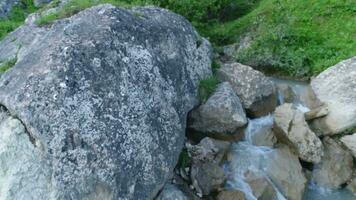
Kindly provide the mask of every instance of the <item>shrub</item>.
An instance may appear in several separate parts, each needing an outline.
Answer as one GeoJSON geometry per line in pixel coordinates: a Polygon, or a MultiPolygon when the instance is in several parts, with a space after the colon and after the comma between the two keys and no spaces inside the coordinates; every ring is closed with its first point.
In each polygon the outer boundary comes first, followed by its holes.
{"type": "Polygon", "coordinates": [[[9,60],[0,65],[0,74],[4,73],[5,72],[16,64],[17,60],[17,58],[15,58],[10,60],[9,60]]]}
{"type": "Polygon", "coordinates": [[[201,81],[200,80],[199,89],[199,98],[201,102],[206,102],[209,97],[213,94],[216,89],[218,84],[219,84],[219,80],[214,76],[213,76],[201,81]]]}

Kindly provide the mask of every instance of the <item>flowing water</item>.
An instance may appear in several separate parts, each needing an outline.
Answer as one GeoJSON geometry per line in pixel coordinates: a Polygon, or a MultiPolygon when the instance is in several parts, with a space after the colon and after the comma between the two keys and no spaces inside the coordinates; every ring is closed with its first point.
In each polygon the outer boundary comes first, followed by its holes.
{"type": "MultiPolygon", "coordinates": [[[[253,195],[252,190],[246,181],[245,174],[248,171],[254,171],[260,173],[271,184],[277,192],[277,200],[287,200],[280,192],[273,182],[268,176],[265,170],[265,165],[268,161],[269,157],[277,150],[272,147],[264,146],[254,146],[254,138],[263,137],[265,136],[262,134],[268,134],[273,125],[273,115],[268,115],[263,117],[255,119],[250,119],[248,126],[245,131],[245,140],[234,144],[229,156],[229,164],[225,165],[226,170],[229,175],[229,179],[227,183],[227,188],[234,188],[243,191],[246,195],[246,200],[257,200],[255,196],[253,195]]],[[[355,200],[356,198],[349,190],[345,189],[333,190],[329,190],[325,188],[322,188],[310,182],[305,191],[303,200],[355,200]]],[[[301,94],[306,91],[308,84],[304,82],[284,80],[273,78],[274,82],[277,84],[288,84],[296,94],[301,94]]],[[[304,112],[306,112],[310,109],[303,105],[300,101],[296,100],[294,103],[298,109],[304,112]]],[[[283,104],[283,97],[279,95],[279,102],[283,104]]]]}

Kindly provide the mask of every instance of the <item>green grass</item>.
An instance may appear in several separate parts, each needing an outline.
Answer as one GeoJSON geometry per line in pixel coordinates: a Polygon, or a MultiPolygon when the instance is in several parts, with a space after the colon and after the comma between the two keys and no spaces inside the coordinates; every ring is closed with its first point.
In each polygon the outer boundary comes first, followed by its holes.
{"type": "Polygon", "coordinates": [[[238,61],[258,67],[268,67],[274,72],[296,77],[309,77],[317,74],[329,67],[343,60],[356,55],[356,1],[350,0],[262,0],[256,9],[238,20],[233,20],[225,23],[212,25],[211,30],[205,33],[218,46],[224,45],[238,41],[244,34],[249,33],[253,35],[254,39],[250,47],[240,52],[236,56],[238,61]]]}
{"type": "Polygon", "coordinates": [[[219,83],[219,80],[214,76],[212,76],[204,80],[200,81],[199,88],[199,98],[201,102],[206,102],[211,95],[213,94],[217,87],[219,83]]]}
{"type": "Polygon", "coordinates": [[[4,19],[0,20],[0,40],[4,38],[7,34],[11,32],[18,27],[23,24],[25,19],[27,15],[37,10],[34,5],[32,0],[22,0],[19,5],[14,6],[11,11],[8,17],[4,19]]]}
{"type": "Polygon", "coordinates": [[[5,72],[16,64],[17,60],[17,58],[15,58],[10,60],[9,60],[5,62],[2,64],[0,64],[0,74],[1,74],[5,72]]]}

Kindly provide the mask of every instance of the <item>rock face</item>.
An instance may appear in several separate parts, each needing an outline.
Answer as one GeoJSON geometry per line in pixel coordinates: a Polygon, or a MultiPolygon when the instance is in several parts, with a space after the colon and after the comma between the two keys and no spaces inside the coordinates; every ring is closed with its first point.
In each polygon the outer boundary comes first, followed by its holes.
{"type": "Polygon", "coordinates": [[[182,191],[181,191],[175,186],[171,184],[167,184],[160,193],[156,200],[188,200],[188,199],[182,191]]]}
{"type": "MultiPolygon", "coordinates": [[[[10,47],[12,38],[32,34],[32,39],[19,49],[19,59],[15,66],[4,74],[0,81],[0,104],[5,106],[13,116],[17,116],[25,126],[34,145],[30,145],[28,139],[18,141],[33,153],[16,158],[17,166],[26,165],[41,166],[30,168],[24,173],[6,173],[0,175],[10,180],[30,181],[40,186],[26,191],[17,190],[16,185],[8,188],[0,187],[1,197],[7,192],[16,190],[18,196],[38,195],[33,199],[150,199],[156,196],[171,174],[183,146],[187,114],[198,102],[196,98],[199,81],[211,75],[211,48],[207,41],[199,37],[193,27],[183,18],[166,10],[150,7],[127,10],[116,8],[110,5],[102,5],[85,10],[70,18],[58,21],[48,27],[37,27],[29,22],[23,27],[8,36],[6,40],[0,43],[0,50],[10,47]],[[44,176],[40,179],[32,180],[31,176],[38,173],[44,176]],[[38,35],[23,31],[27,29],[31,30],[38,35]],[[50,171],[48,175],[36,170],[50,171]]],[[[23,151],[20,149],[9,149],[14,141],[0,141],[7,151],[23,151]]],[[[13,157],[6,158],[1,163],[11,164],[13,157]]],[[[12,42],[21,45],[22,39],[12,42]]],[[[11,197],[3,199],[15,199],[11,197]]]]}
{"type": "Polygon", "coordinates": [[[331,135],[339,133],[356,126],[356,93],[354,89],[356,86],[356,79],[354,78],[356,75],[356,57],[343,61],[334,66],[327,69],[314,79],[312,80],[311,85],[316,95],[321,101],[326,103],[329,109],[329,113],[326,117],[314,120],[313,125],[316,128],[324,135],[331,135]]]}
{"type": "Polygon", "coordinates": [[[293,90],[292,87],[286,84],[278,84],[277,86],[280,99],[279,99],[281,104],[286,103],[292,103],[296,100],[297,96],[293,90]]]}
{"type": "Polygon", "coordinates": [[[356,133],[352,134],[354,135],[350,135],[344,136],[340,139],[345,146],[349,149],[355,158],[356,158],[356,133]]]}
{"type": "Polygon", "coordinates": [[[302,168],[299,162],[298,157],[291,153],[288,147],[283,146],[279,148],[269,156],[269,159],[265,166],[266,166],[266,172],[271,179],[275,185],[287,199],[292,200],[301,200],[303,196],[305,188],[307,181],[302,172],[302,168]]]}
{"type": "Polygon", "coordinates": [[[346,150],[339,144],[334,140],[328,137],[323,139],[324,149],[324,155],[322,159],[322,162],[316,165],[313,172],[313,179],[318,185],[331,188],[337,188],[351,179],[353,171],[353,158],[350,152],[346,150]]]}
{"type": "Polygon", "coordinates": [[[300,158],[308,162],[312,162],[316,163],[320,162],[323,153],[322,144],[319,138],[309,129],[308,125],[305,120],[304,115],[301,111],[299,111],[291,104],[284,104],[276,108],[274,119],[274,131],[279,141],[285,143],[297,152],[300,158]]]}
{"type": "Polygon", "coordinates": [[[206,103],[202,105],[197,109],[191,112],[189,121],[190,123],[189,128],[199,132],[206,133],[213,137],[221,138],[227,135],[233,135],[240,128],[247,124],[247,120],[246,115],[239,98],[234,92],[231,86],[228,82],[225,82],[220,84],[213,95],[208,99],[206,103]]]}
{"type": "Polygon", "coordinates": [[[228,81],[232,86],[236,94],[240,97],[244,107],[246,109],[249,116],[256,117],[263,116],[269,113],[273,112],[277,104],[277,98],[276,89],[273,82],[267,77],[262,74],[262,73],[255,70],[248,66],[243,65],[239,63],[232,63],[228,64],[224,64],[218,71],[217,74],[220,79],[224,81],[228,81]]]}
{"type": "Polygon", "coordinates": [[[21,2],[20,0],[1,0],[0,3],[0,18],[4,18],[5,17],[10,13],[13,6],[21,2]]]}

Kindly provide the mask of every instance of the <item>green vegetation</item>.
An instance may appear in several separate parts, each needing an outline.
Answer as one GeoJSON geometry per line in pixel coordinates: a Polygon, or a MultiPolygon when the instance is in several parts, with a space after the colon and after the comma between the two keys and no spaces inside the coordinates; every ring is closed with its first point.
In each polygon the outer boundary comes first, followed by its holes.
{"type": "Polygon", "coordinates": [[[2,64],[0,64],[0,74],[1,74],[5,72],[16,64],[17,60],[17,58],[15,58],[10,60],[9,60],[5,62],[2,64]]]}
{"type": "Polygon", "coordinates": [[[201,102],[206,102],[209,97],[213,94],[216,89],[218,84],[219,84],[219,80],[214,76],[213,76],[201,81],[200,80],[199,89],[199,98],[201,102]]]}
{"type": "Polygon", "coordinates": [[[297,1],[291,0],[262,0],[256,9],[239,19],[230,21],[222,24],[215,24],[206,35],[217,45],[224,45],[235,42],[243,38],[244,35],[249,34],[254,38],[252,43],[248,48],[236,55],[239,62],[250,64],[262,67],[270,67],[275,72],[281,73],[292,76],[307,77],[314,75],[343,60],[356,55],[356,1],[352,0],[301,0],[297,1]]]}
{"type": "Polygon", "coordinates": [[[4,38],[7,34],[23,24],[25,19],[28,14],[33,12],[37,10],[36,9],[34,5],[32,0],[22,0],[19,5],[14,6],[9,15],[8,18],[0,20],[0,40],[4,38]]]}
{"type": "Polygon", "coordinates": [[[188,168],[191,161],[191,157],[190,159],[188,152],[186,148],[184,148],[180,154],[179,159],[177,165],[178,168],[185,169],[187,166],[188,168]]]}
{"type": "MultiPolygon", "coordinates": [[[[246,64],[272,70],[272,72],[297,77],[309,77],[318,73],[340,61],[356,55],[356,1],[352,0],[225,0],[72,0],[57,12],[43,16],[36,22],[40,25],[50,24],[55,20],[70,16],[86,8],[103,3],[110,3],[117,6],[126,7],[141,5],[154,5],[166,8],[184,16],[193,24],[204,37],[208,37],[217,49],[225,45],[238,42],[246,36],[253,38],[248,47],[236,54],[237,61],[246,64]]],[[[8,19],[0,21],[0,39],[23,23],[26,15],[37,10],[31,0],[22,0],[21,4],[15,7],[8,19]]],[[[46,9],[58,5],[58,0],[42,8],[46,9]]],[[[213,67],[217,69],[218,65],[214,63],[213,67]]]]}

